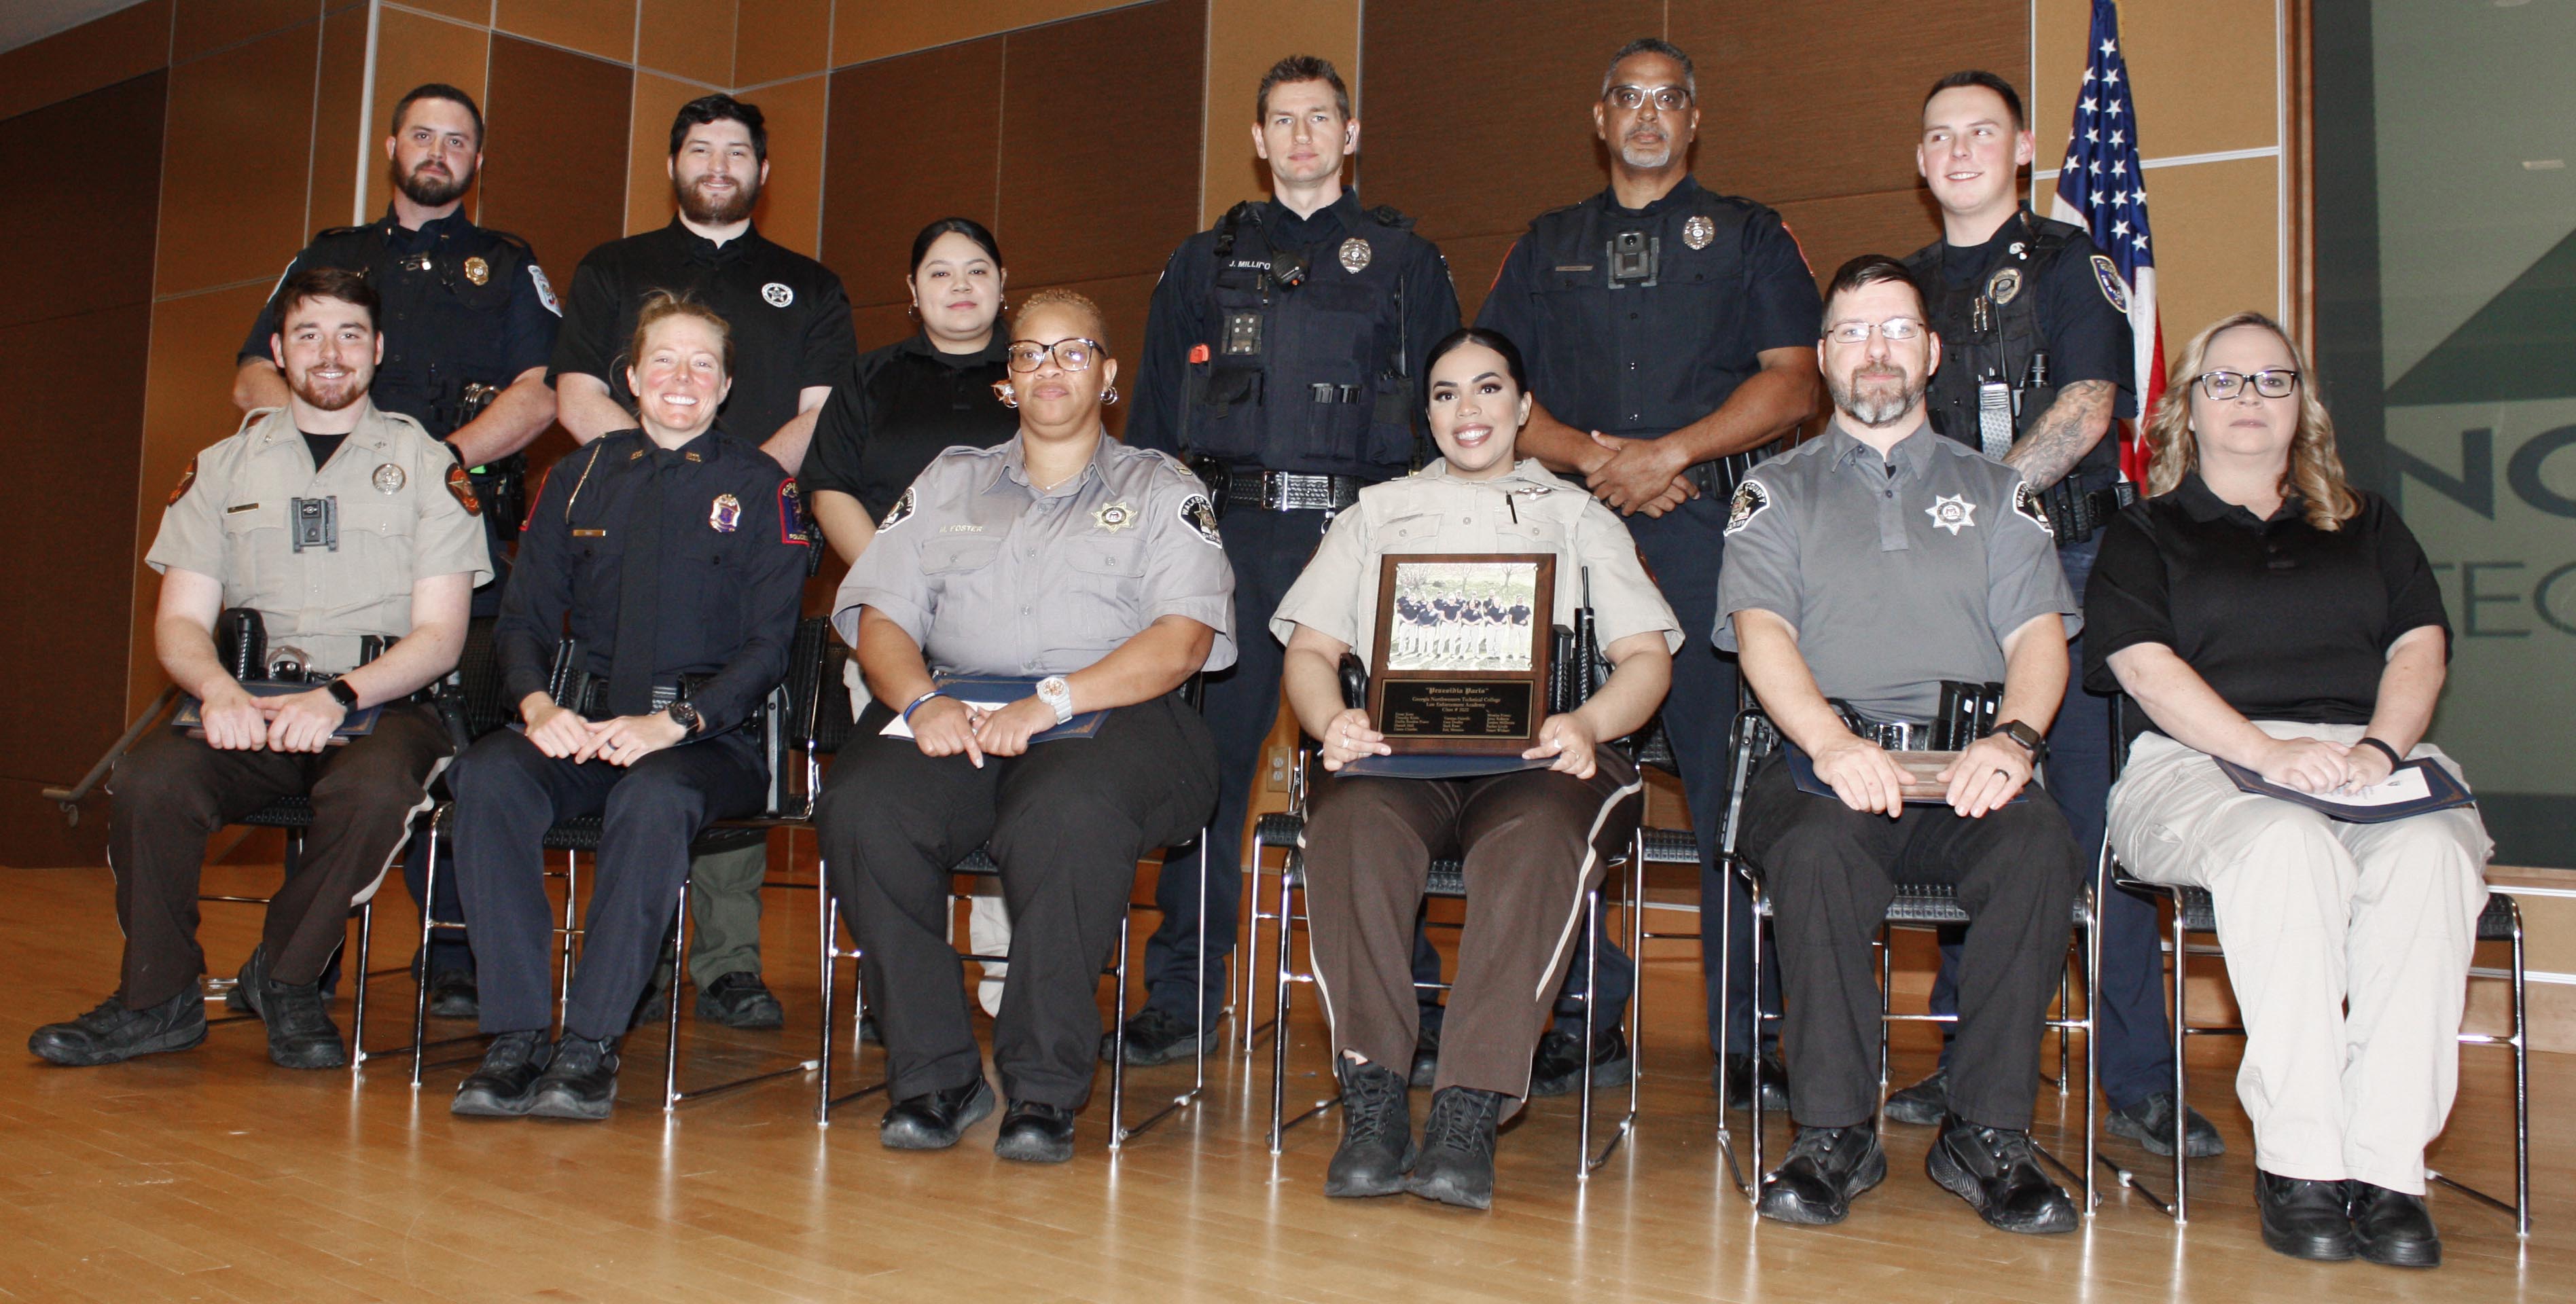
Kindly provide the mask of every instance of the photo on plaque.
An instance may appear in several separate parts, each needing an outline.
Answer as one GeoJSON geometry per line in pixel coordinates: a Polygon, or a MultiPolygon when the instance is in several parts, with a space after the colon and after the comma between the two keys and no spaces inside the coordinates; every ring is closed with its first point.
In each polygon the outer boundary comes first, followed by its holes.
{"type": "Polygon", "coordinates": [[[1370,718],[1396,752],[1467,754],[1524,750],[1534,744],[1544,715],[1553,612],[1554,555],[1538,554],[1391,555],[1383,558],[1369,694],[1370,718]]]}

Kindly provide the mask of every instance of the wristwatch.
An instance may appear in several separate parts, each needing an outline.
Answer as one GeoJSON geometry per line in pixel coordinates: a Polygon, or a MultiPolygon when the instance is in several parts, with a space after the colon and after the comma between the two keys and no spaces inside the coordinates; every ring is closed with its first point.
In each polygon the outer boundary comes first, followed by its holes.
{"type": "Polygon", "coordinates": [[[703,718],[694,706],[684,700],[672,702],[667,709],[668,716],[683,728],[685,736],[693,736],[699,732],[703,726],[703,718]]]}
{"type": "Polygon", "coordinates": [[[1063,676],[1050,676],[1040,680],[1035,687],[1036,696],[1054,712],[1056,723],[1060,725],[1069,721],[1073,714],[1073,704],[1069,684],[1063,676]]]}
{"type": "Polygon", "coordinates": [[[2045,747],[2045,740],[2038,732],[2025,723],[2012,719],[1996,726],[1991,733],[2006,737],[2024,748],[2035,765],[2042,757],[2045,747]]]}
{"type": "Polygon", "coordinates": [[[343,706],[344,710],[353,711],[358,708],[360,698],[357,692],[344,677],[336,677],[327,683],[326,690],[333,699],[343,706]]]}

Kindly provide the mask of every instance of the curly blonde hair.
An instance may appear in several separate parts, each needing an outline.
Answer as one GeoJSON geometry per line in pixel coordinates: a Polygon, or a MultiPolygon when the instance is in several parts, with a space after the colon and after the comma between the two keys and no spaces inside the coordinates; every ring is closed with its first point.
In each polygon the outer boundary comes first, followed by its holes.
{"type": "Polygon", "coordinates": [[[1049,288],[1037,291],[1022,302],[1013,314],[1011,323],[1014,335],[1030,313],[1044,307],[1059,306],[1081,313],[1089,319],[1091,337],[1100,344],[1103,355],[1111,354],[1108,338],[1108,326],[1104,311],[1089,297],[1068,289],[1049,288]]]}
{"type": "Polygon", "coordinates": [[[2153,498],[2170,492],[2199,465],[2198,446],[2190,425],[2190,405],[2212,341],[2222,332],[2240,327],[2259,327],[2279,338],[2301,376],[2296,390],[2300,416],[2278,488],[2285,498],[2294,495],[2302,500],[2304,517],[2314,529],[2332,532],[2361,511],[2361,501],[2349,484],[2337,447],[2332,419],[2317,396],[2313,371],[2300,347],[2276,321],[2257,311],[2241,311],[2217,321],[2192,337],[2172,364],[2164,391],[2143,433],[2149,454],[2147,494],[2153,498]]]}

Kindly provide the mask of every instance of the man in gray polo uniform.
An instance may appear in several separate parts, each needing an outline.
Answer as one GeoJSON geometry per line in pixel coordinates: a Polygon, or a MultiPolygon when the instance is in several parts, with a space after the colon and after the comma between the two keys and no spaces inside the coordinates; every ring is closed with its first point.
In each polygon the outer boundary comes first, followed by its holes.
{"type": "Polygon", "coordinates": [[[1792,1107],[1801,1129],[1784,1164],[1764,1179],[1761,1213],[1789,1223],[1839,1223],[1852,1198],[1884,1178],[1885,1160],[1874,1131],[1880,1002],[1871,944],[1900,881],[1952,884],[1969,916],[1949,1111],[1926,1170],[2005,1231],[2064,1232],[2077,1224],[2072,1204],[2040,1167],[2029,1137],[2043,1018],[2064,962],[2081,861],[2061,812],[2031,777],[2066,681],[2066,641],[2080,626],[2037,495],[2017,470],[1934,433],[1924,419],[1923,391],[1941,355],[1912,276],[1895,260],[1868,254],[1843,266],[1828,293],[1819,358],[1838,413],[1825,435],[1756,469],[1735,494],[1718,597],[1717,646],[1740,653],[1743,672],[1788,744],[1750,779],[1741,846],[1766,875],[1784,977],[1792,1107]],[[1901,771],[1876,742],[1852,731],[1827,700],[1840,699],[1872,725],[1931,722],[1944,680],[2005,684],[1999,724],[1941,772],[1946,794],[1907,805],[1901,771]],[[1807,787],[1794,777],[1793,751],[1813,764],[1807,787]]]}

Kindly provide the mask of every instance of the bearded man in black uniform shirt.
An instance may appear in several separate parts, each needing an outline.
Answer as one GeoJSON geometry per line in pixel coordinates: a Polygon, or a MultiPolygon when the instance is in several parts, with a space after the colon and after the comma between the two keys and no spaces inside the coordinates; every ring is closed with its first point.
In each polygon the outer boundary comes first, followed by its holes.
{"type": "MultiPolygon", "coordinates": [[[[574,275],[568,312],[550,369],[566,429],[583,444],[635,425],[623,354],[646,298],[658,290],[713,309],[728,322],[738,361],[722,417],[727,434],[759,445],[792,474],[801,462],[817,413],[857,354],[849,305],[839,278],[822,264],[763,238],[750,219],[768,174],[765,121],[760,109],[719,92],[684,104],[671,126],[669,168],[678,215],[660,230],[605,243],[587,254],[574,275]]],[[[693,864],[691,911],[697,926],[690,964],[700,1014],[739,1028],[779,1028],[784,1012],[760,979],[759,888],[767,868],[764,848],[706,856],[693,864]]]]}
{"type": "MultiPolygon", "coordinates": [[[[1364,208],[1342,177],[1360,139],[1346,87],[1329,61],[1291,55],[1266,72],[1258,91],[1252,144],[1271,172],[1273,199],[1241,204],[1175,251],[1153,295],[1127,443],[1183,455],[1209,484],[1225,520],[1224,545],[1236,576],[1236,628],[1260,631],[1300,572],[1334,512],[1354,503],[1360,486],[1406,474],[1416,452],[1417,378],[1428,349],[1460,324],[1446,259],[1391,207],[1364,208]]],[[[1219,806],[1210,829],[1208,901],[1196,901],[1198,875],[1165,874],[1156,888],[1163,919],[1147,945],[1148,1004],[1127,1026],[1128,1062],[1152,1065],[1188,1054],[1193,1036],[1213,1042],[1215,1028],[1196,1026],[1199,913],[1207,911],[1206,1010],[1220,1008],[1239,904],[1241,835],[1259,754],[1277,716],[1282,646],[1266,636],[1247,636],[1232,671],[1210,677],[1205,710],[1220,762],[1219,806]]]]}
{"type": "MultiPolygon", "coordinates": [[[[459,211],[483,161],[484,121],[471,95],[453,86],[431,82],[414,88],[397,101],[385,146],[394,189],[387,215],[372,224],[324,230],[292,260],[239,350],[233,399],[243,411],[287,406],[289,387],[269,351],[279,326],[284,288],[298,272],[322,266],[360,272],[383,301],[375,318],[385,349],[368,396],[377,407],[415,419],[468,470],[482,514],[494,577],[474,592],[473,615],[496,615],[525,497],[523,449],[553,422],[557,405],[544,373],[561,317],[560,305],[529,244],[513,234],[476,226],[459,211]]],[[[434,1014],[472,1018],[476,1012],[475,976],[468,942],[441,932],[424,958],[434,1014]]],[[[427,904],[438,920],[461,919],[443,843],[436,900],[427,904]]],[[[404,879],[416,903],[421,903],[427,875],[417,843],[407,857],[404,879]]]]}

